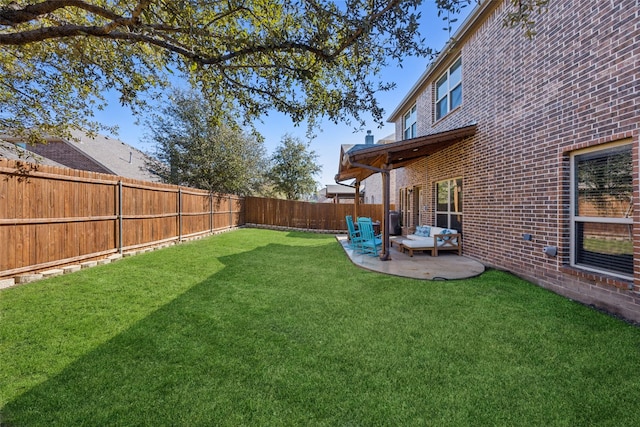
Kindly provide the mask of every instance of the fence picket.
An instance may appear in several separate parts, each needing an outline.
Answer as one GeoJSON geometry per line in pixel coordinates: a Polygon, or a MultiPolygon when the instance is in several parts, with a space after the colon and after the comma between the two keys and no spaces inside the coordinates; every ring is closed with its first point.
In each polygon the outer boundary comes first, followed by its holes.
{"type": "MultiPolygon", "coordinates": [[[[209,218],[214,216],[209,201],[211,197],[207,191],[192,189],[182,189],[177,186],[140,181],[116,176],[43,165],[32,166],[21,161],[0,159],[0,278],[44,269],[161,243],[179,240],[180,236],[177,220],[181,214],[184,235],[206,234],[213,230],[209,218]],[[185,209],[180,213],[176,198],[181,192],[185,209]]],[[[225,221],[217,229],[238,227],[242,222],[225,221]]],[[[228,219],[230,214],[224,209],[228,219]]]]}
{"type": "MultiPolygon", "coordinates": [[[[211,194],[207,191],[135,180],[117,176],[42,165],[33,166],[20,161],[0,159],[0,278],[106,256],[116,253],[229,229],[248,224],[335,232],[346,230],[345,215],[353,215],[353,205],[312,203],[255,197],[211,194]]],[[[382,220],[382,205],[359,205],[360,216],[368,216],[375,220],[382,220]]]]}

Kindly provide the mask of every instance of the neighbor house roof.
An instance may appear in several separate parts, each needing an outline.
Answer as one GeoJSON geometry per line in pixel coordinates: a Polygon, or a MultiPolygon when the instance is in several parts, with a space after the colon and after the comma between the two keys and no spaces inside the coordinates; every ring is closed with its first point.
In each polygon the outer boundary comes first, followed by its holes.
{"type": "MultiPolygon", "coordinates": [[[[28,150],[40,156],[70,168],[110,174],[141,180],[159,182],[159,177],[150,170],[147,163],[152,159],[141,151],[117,139],[98,134],[94,137],[90,136],[85,132],[75,130],[71,132],[72,138],[46,137],[47,144],[27,145],[28,150]]],[[[3,136],[6,141],[18,143],[23,141],[18,137],[3,136]]]]}
{"type": "Polygon", "coordinates": [[[95,138],[89,137],[86,133],[78,131],[72,131],[73,136],[79,140],[78,142],[72,141],[68,142],[69,144],[93,158],[111,171],[116,175],[137,179],[151,181],[160,181],[159,177],[150,171],[147,165],[150,157],[141,151],[126,143],[120,140],[102,135],[96,135],[95,138]]]}
{"type": "MultiPolygon", "coordinates": [[[[329,184],[324,188],[320,190],[320,196],[329,199],[355,199],[355,188],[353,185],[337,184],[329,184]]],[[[360,197],[365,193],[365,187],[363,184],[360,188],[360,197]]]]}
{"type": "Polygon", "coordinates": [[[52,166],[64,167],[64,166],[54,161],[25,149],[12,143],[0,140],[0,158],[5,158],[11,160],[21,160],[30,163],[34,163],[52,166]]]}

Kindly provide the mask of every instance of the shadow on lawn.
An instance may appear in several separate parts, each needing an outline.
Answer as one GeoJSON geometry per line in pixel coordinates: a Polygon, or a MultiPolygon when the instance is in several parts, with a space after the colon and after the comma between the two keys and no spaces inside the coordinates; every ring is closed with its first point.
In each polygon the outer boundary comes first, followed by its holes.
{"type": "MultiPolygon", "coordinates": [[[[255,240],[253,249],[218,257],[224,245],[201,243],[191,255],[199,261],[214,257],[225,266],[140,321],[72,363],[61,372],[10,401],[2,410],[0,425],[182,425],[521,425],[633,425],[640,415],[635,397],[640,376],[637,329],[618,329],[618,323],[539,288],[497,272],[455,283],[406,280],[359,270],[347,260],[335,239],[325,237],[326,242],[290,239],[258,247],[254,233],[244,242],[240,236],[229,240],[238,252],[255,240]]],[[[289,237],[309,237],[290,232],[289,237]]]]}
{"type": "MultiPolygon", "coordinates": [[[[288,237],[305,239],[312,240],[325,240],[329,234],[325,233],[304,232],[300,231],[291,231],[286,234],[287,236],[288,237]]],[[[333,236],[333,234],[330,235],[333,236]]]]}
{"type": "MultiPolygon", "coordinates": [[[[245,252],[219,258],[225,267],[120,334],[81,357],[57,375],[10,401],[0,413],[0,425],[187,425],[258,424],[279,418],[277,411],[287,412],[286,417],[306,417],[309,412],[308,403],[302,395],[312,396],[315,385],[301,371],[298,391],[278,388],[278,372],[291,371],[288,361],[300,350],[291,346],[291,338],[296,336],[296,322],[283,319],[282,324],[274,324],[274,313],[294,316],[295,307],[300,304],[321,307],[324,303],[304,279],[304,274],[323,275],[324,266],[306,267],[297,278],[282,276],[283,264],[296,265],[301,256],[320,260],[328,249],[340,250],[333,239],[327,245],[309,246],[291,246],[272,244],[245,252]],[[262,408],[263,401],[280,401],[279,405],[262,408]]],[[[295,233],[292,237],[308,237],[295,233]]],[[[345,261],[344,268],[352,268],[345,261]]],[[[301,334],[297,339],[306,340],[301,334]]]]}

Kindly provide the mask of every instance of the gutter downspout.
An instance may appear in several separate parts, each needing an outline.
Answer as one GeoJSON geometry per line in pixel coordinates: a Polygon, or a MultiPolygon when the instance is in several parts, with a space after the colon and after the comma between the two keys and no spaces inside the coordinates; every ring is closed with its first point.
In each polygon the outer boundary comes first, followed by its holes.
{"type": "Polygon", "coordinates": [[[391,260],[390,255],[390,242],[388,226],[389,221],[390,201],[390,170],[386,168],[377,168],[372,166],[354,162],[351,162],[347,155],[346,157],[348,162],[351,166],[358,167],[374,171],[382,174],[383,188],[383,204],[384,214],[382,223],[383,231],[382,229],[383,242],[382,252],[379,258],[383,261],[391,260]]]}
{"type": "Polygon", "coordinates": [[[359,217],[360,203],[360,181],[356,181],[355,185],[354,206],[354,218],[358,218],[359,217]]]}

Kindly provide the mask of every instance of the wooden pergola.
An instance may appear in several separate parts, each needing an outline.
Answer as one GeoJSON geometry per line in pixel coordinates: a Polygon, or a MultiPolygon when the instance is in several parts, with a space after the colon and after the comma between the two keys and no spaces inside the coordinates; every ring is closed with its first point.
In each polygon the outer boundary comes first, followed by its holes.
{"type": "MultiPolygon", "coordinates": [[[[390,207],[390,170],[405,167],[421,159],[474,135],[477,129],[477,123],[438,133],[382,145],[363,144],[354,146],[347,150],[341,149],[341,159],[338,173],[335,177],[336,184],[346,180],[355,180],[356,193],[359,193],[360,182],[377,172],[382,174],[384,214],[382,224],[383,245],[380,257],[383,260],[389,260],[389,249],[390,245],[388,224],[390,207]]],[[[354,205],[354,218],[357,218],[359,202],[356,197],[354,205]]]]}

